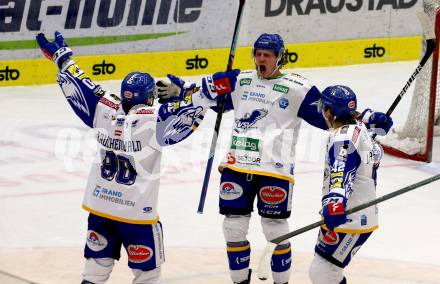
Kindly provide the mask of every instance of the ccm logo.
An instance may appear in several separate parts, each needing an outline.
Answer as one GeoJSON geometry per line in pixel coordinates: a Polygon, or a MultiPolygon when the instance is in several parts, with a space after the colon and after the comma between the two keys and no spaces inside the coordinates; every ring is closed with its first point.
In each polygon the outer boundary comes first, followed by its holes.
{"type": "Polygon", "coordinates": [[[194,58],[190,58],[186,60],[186,69],[188,70],[197,69],[202,68],[200,69],[205,69],[208,65],[208,60],[207,58],[199,57],[197,54],[194,58]]]}
{"type": "Polygon", "coordinates": [[[373,44],[373,46],[364,49],[364,56],[365,58],[378,57],[382,57],[384,56],[386,52],[385,48],[380,46],[376,46],[376,44],[373,44]]]}
{"type": "Polygon", "coordinates": [[[101,75],[112,74],[115,72],[116,68],[114,64],[110,63],[106,63],[104,59],[101,64],[97,64],[93,65],[92,70],[93,68],[93,75],[101,75]]]}

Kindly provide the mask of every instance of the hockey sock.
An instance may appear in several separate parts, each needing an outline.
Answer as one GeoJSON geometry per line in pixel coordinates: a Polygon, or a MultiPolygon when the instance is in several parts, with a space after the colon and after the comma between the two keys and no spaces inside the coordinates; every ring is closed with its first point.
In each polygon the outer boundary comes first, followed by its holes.
{"type": "Polygon", "coordinates": [[[286,244],[282,244],[277,246],[272,256],[272,261],[271,266],[273,277],[275,283],[287,283],[289,279],[290,275],[291,259],[291,249],[290,242],[286,244]]]}
{"type": "Polygon", "coordinates": [[[247,279],[249,271],[250,255],[251,251],[249,241],[243,241],[241,242],[227,242],[227,252],[231,277],[232,281],[239,283],[247,279]]]}

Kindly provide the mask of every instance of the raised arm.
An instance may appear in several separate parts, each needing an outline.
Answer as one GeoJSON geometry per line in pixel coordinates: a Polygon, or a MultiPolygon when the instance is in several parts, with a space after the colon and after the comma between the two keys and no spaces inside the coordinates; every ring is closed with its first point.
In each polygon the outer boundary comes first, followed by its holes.
{"type": "Polygon", "coordinates": [[[93,127],[94,117],[97,105],[104,93],[100,86],[95,84],[79,67],[71,58],[72,54],[72,50],[68,47],[63,37],[59,32],[55,32],[55,37],[54,41],[48,41],[43,33],[41,33],[36,36],[36,40],[45,56],[56,64],[59,70],[57,77],[57,82],[61,88],[66,99],[77,116],[89,127],[93,127]]]}

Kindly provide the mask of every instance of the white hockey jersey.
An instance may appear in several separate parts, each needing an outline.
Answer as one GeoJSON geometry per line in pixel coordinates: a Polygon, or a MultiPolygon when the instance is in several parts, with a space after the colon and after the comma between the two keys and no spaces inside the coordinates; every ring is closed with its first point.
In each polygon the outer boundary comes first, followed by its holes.
{"type": "Polygon", "coordinates": [[[98,147],[96,158],[91,167],[82,208],[96,215],[118,221],[135,224],[155,224],[158,220],[157,210],[162,146],[175,144],[189,136],[203,118],[206,108],[192,106],[191,102],[179,102],[160,105],[155,107],[139,106],[133,107],[127,115],[123,112],[121,102],[117,96],[105,92],[97,85],[92,82],[77,65],[73,64],[58,74],[58,82],[68,102],[79,118],[88,126],[96,129],[96,139],[98,147]]]}
{"type": "MultiPolygon", "coordinates": [[[[325,163],[324,179],[322,192],[323,196],[327,194],[331,191],[344,195],[347,199],[346,210],[372,200],[376,198],[376,172],[383,154],[381,146],[374,141],[370,136],[367,129],[363,123],[360,122],[356,124],[346,125],[335,130],[331,130],[327,145],[327,153],[325,163]]],[[[335,228],[335,232],[352,233],[365,233],[370,232],[378,228],[378,213],[377,206],[372,206],[347,216],[348,222],[335,228]]]]}
{"type": "MultiPolygon", "coordinates": [[[[286,74],[274,79],[260,79],[256,71],[247,71],[241,73],[238,77],[234,92],[230,96],[234,111],[234,125],[230,144],[226,159],[220,164],[220,170],[226,167],[239,172],[250,173],[280,178],[294,182],[294,169],[295,147],[302,118],[316,127],[328,129],[322,115],[317,109],[317,101],[321,97],[318,89],[310,84],[308,80],[296,74],[286,74]]],[[[198,103],[199,99],[193,98],[194,103],[198,103]]]]}
{"type": "Polygon", "coordinates": [[[160,178],[161,147],[156,140],[157,113],[159,108],[145,107],[132,109],[127,116],[119,107],[119,103],[107,94],[100,101],[95,112],[94,127],[97,131],[97,137],[98,147],[97,158],[92,165],[83,202],[83,208],[96,215],[128,223],[143,224],[154,223],[158,221],[157,209],[158,193],[160,178]]]}

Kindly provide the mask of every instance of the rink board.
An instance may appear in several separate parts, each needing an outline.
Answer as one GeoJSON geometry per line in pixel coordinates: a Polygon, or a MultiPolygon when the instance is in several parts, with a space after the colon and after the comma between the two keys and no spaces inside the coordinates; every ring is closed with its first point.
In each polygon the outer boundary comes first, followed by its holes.
{"type": "MultiPolygon", "coordinates": [[[[188,50],[178,51],[88,56],[75,56],[74,58],[82,69],[94,80],[98,81],[122,79],[128,73],[136,70],[150,73],[155,77],[163,77],[170,73],[180,76],[190,76],[214,73],[226,69],[229,52],[228,48],[215,49],[188,50]]],[[[356,40],[292,44],[286,44],[286,49],[288,62],[285,68],[337,66],[398,61],[416,60],[420,53],[420,37],[413,37],[383,38],[356,40]]],[[[18,60],[0,61],[0,86],[13,86],[55,83],[57,69],[53,63],[45,59],[30,59],[28,60],[18,60]]],[[[247,69],[253,69],[252,47],[239,47],[237,51],[234,62],[234,68],[247,69]]]]}

